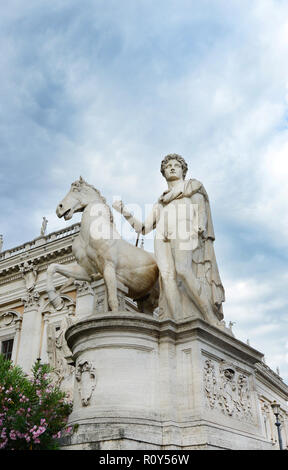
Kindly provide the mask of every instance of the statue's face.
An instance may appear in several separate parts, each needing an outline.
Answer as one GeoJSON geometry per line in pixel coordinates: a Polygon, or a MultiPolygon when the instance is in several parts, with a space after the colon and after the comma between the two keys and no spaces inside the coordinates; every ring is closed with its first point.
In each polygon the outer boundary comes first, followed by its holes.
{"type": "Polygon", "coordinates": [[[178,180],[183,179],[183,172],[181,163],[178,160],[174,159],[170,159],[166,165],[164,173],[166,180],[169,181],[178,180]]]}

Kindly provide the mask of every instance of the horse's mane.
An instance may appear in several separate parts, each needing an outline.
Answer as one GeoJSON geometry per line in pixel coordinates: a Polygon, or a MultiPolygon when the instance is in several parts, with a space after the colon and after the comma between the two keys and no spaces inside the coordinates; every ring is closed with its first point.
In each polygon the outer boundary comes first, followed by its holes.
{"type": "Polygon", "coordinates": [[[110,220],[113,224],[114,223],[114,219],[113,214],[109,205],[106,200],[102,195],[99,190],[95,188],[92,184],[87,183],[81,176],[80,179],[81,180],[78,180],[73,183],[72,182],[72,186],[78,187],[78,188],[83,186],[84,185],[89,187],[94,190],[97,194],[101,201],[109,211],[110,216],[110,220]]]}

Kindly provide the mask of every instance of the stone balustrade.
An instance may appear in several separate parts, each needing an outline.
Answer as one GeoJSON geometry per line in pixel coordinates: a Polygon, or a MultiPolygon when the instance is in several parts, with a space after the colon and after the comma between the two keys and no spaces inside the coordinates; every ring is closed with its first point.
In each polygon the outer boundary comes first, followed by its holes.
{"type": "Polygon", "coordinates": [[[12,257],[26,252],[42,244],[46,244],[53,241],[78,233],[80,229],[80,223],[77,223],[70,226],[60,230],[38,237],[33,240],[18,246],[11,249],[8,249],[0,253],[0,261],[5,260],[12,257]]]}

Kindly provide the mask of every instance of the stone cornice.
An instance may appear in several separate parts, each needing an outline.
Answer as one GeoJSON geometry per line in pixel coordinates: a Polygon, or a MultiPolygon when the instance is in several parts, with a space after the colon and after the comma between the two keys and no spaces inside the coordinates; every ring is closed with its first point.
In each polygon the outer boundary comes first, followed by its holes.
{"type": "Polygon", "coordinates": [[[180,322],[176,322],[172,319],[160,320],[152,316],[139,313],[120,312],[114,313],[108,312],[85,318],[79,321],[67,330],[66,337],[69,346],[72,337],[77,337],[82,335],[84,330],[103,329],[110,330],[116,328],[122,330],[131,331],[135,329],[145,332],[152,336],[156,337],[160,340],[169,337],[173,341],[180,342],[189,338],[192,340],[197,338],[201,339],[209,344],[220,347],[218,349],[229,351],[230,354],[239,357],[252,367],[262,359],[263,354],[221,330],[208,324],[204,321],[199,319],[184,320],[180,322]]]}
{"type": "Polygon", "coordinates": [[[283,394],[283,398],[288,401],[288,385],[285,384],[282,378],[271,369],[265,364],[262,362],[258,362],[255,366],[256,375],[259,381],[265,384],[271,388],[271,386],[279,393],[280,389],[283,394]]]}
{"type": "Polygon", "coordinates": [[[72,243],[75,237],[79,232],[80,224],[78,223],[59,231],[55,232],[43,237],[39,237],[33,240],[11,250],[7,250],[1,253],[0,254],[0,284],[8,282],[12,280],[17,279],[21,276],[20,268],[25,261],[32,261],[39,266],[39,271],[46,269],[47,265],[45,264],[55,260],[64,257],[68,255],[72,256],[72,243]],[[42,269],[43,262],[46,266],[42,269]]]}
{"type": "Polygon", "coordinates": [[[135,312],[131,313],[127,311],[123,312],[120,311],[116,313],[107,312],[83,318],[84,319],[78,321],[67,329],[65,336],[68,346],[71,347],[70,342],[83,335],[83,332],[87,333],[96,329],[106,330],[123,329],[126,331],[132,331],[135,329],[139,330],[140,329],[144,332],[146,332],[150,335],[157,337],[159,336],[159,321],[151,316],[135,312]]]}
{"type": "Polygon", "coordinates": [[[169,319],[160,321],[160,328],[162,333],[165,331],[175,338],[177,332],[177,341],[185,340],[187,336],[191,338],[200,338],[204,341],[217,347],[221,350],[226,349],[233,355],[235,354],[243,360],[252,366],[262,360],[263,354],[257,350],[239,340],[227,332],[227,328],[223,328],[214,326],[201,319],[187,319],[176,323],[172,320],[169,319]]]}
{"type": "MultiPolygon", "coordinates": [[[[59,264],[63,264],[71,262],[75,260],[71,250],[71,245],[67,251],[60,252],[64,254],[68,252],[68,256],[62,256],[62,258],[60,254],[56,255],[54,251],[54,256],[49,257],[45,258],[45,262],[39,266],[37,265],[39,273],[45,271],[50,263],[48,261],[53,261],[59,264]]],[[[15,271],[5,272],[0,272],[0,286],[14,281],[22,278],[22,276],[19,268],[21,264],[15,266],[15,271]]],[[[41,262],[40,257],[38,262],[41,262]]]]}

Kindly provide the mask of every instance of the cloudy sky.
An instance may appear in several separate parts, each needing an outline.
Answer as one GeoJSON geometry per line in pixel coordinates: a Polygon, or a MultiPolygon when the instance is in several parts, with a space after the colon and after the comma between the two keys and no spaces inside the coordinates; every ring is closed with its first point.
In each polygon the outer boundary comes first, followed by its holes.
{"type": "MultiPolygon", "coordinates": [[[[220,272],[226,293],[225,320],[235,322],[233,329],[236,336],[265,354],[267,364],[274,370],[279,366],[281,376],[288,382],[288,229],[287,187],[288,169],[288,5],[286,0],[91,0],[11,0],[1,6],[0,29],[1,54],[0,123],[0,231],[4,236],[4,250],[39,236],[43,215],[48,218],[48,232],[60,229],[80,219],[77,215],[70,223],[56,218],[55,209],[73,181],[81,175],[100,190],[110,203],[118,195],[127,203],[152,204],[166,187],[159,170],[161,159],[168,153],[181,153],[190,166],[187,177],[194,177],[202,181],[210,197],[216,239],[215,248],[220,272]]],[[[153,241],[145,239],[145,248],[150,249],[153,241]]]]}

